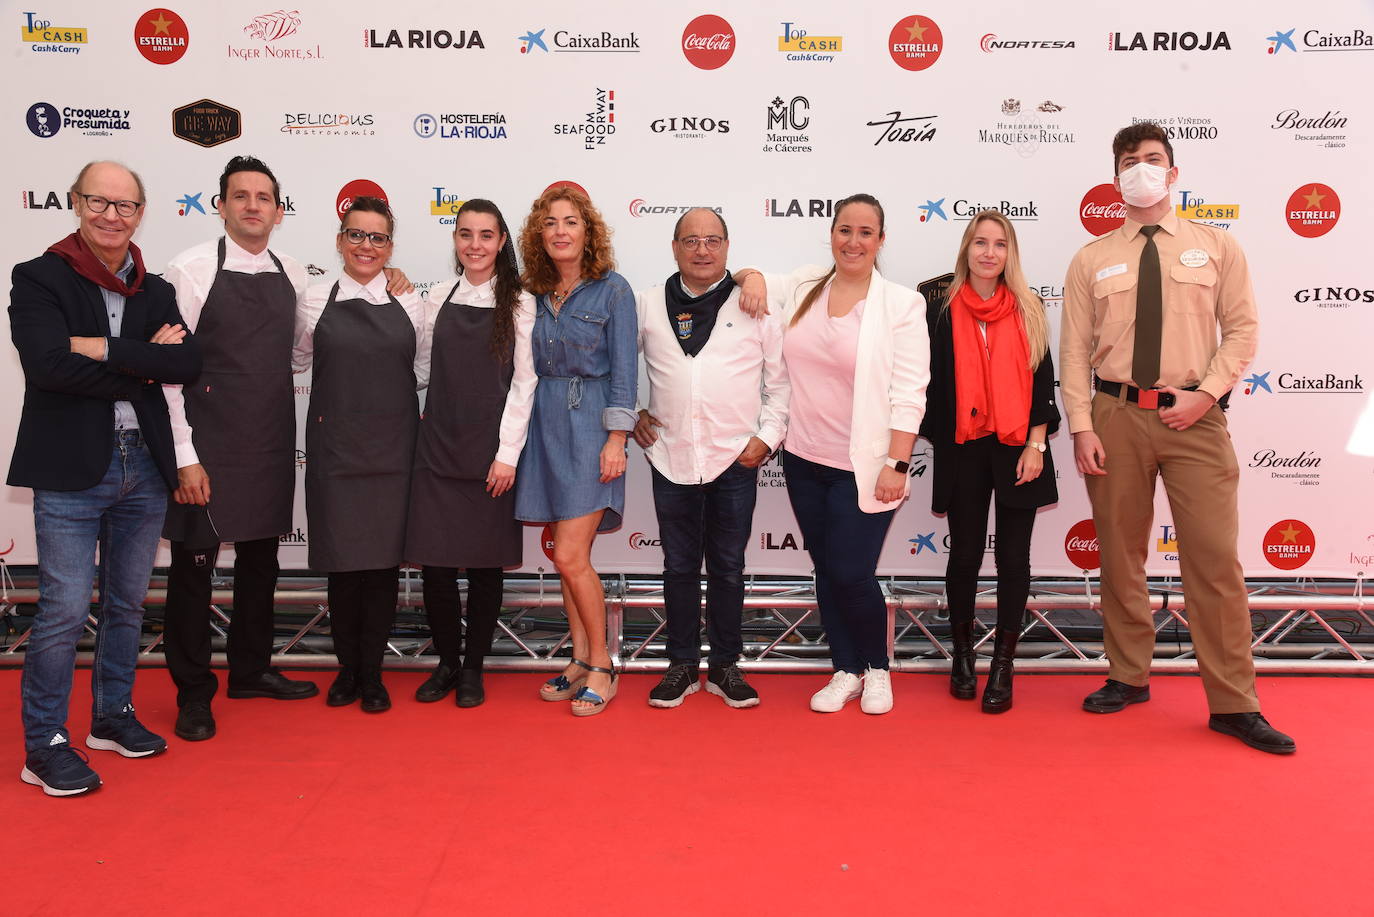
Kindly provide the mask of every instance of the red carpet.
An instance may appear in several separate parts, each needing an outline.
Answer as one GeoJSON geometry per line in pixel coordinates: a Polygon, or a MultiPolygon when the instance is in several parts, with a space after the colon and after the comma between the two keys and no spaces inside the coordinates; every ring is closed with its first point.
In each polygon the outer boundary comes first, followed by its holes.
{"type": "MultiPolygon", "coordinates": [[[[631,675],[606,714],[582,721],[534,696],[541,676],[488,675],[488,704],[472,710],[412,702],[421,673],[388,674],[395,709],[378,716],[306,702],[217,699],[218,738],[194,745],[173,738],[174,699],[165,670],[141,671],[135,697],[142,720],[173,743],[166,755],[141,761],[91,753],[106,786],[87,798],[53,799],[19,781],[18,670],[0,671],[0,721],[10,723],[0,785],[10,869],[0,908],[4,914],[93,912],[195,914],[742,914],[1372,914],[1364,888],[1374,799],[1374,680],[1271,677],[1259,686],[1271,722],[1296,737],[1300,751],[1287,759],[1263,754],[1207,730],[1202,692],[1196,678],[1156,678],[1151,702],[1108,717],[1081,713],[1077,704],[1100,680],[1085,676],[1021,676],[1013,712],[994,718],[946,695],[944,678],[920,675],[895,677],[896,709],[886,717],[811,714],[805,700],[825,679],[810,675],[754,676],[764,704],[738,712],[703,692],[666,712],[644,704],[656,676],[631,675]]],[[[88,672],[82,670],[70,728],[79,745],[88,727],[88,672]]]]}

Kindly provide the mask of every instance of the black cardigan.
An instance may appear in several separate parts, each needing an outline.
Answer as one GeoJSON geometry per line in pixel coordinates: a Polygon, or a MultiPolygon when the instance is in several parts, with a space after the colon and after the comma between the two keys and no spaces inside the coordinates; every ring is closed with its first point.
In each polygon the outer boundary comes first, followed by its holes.
{"type": "MultiPolygon", "coordinates": [[[[958,474],[961,446],[954,441],[956,405],[952,327],[949,313],[941,296],[930,296],[926,305],[931,351],[930,367],[931,379],[927,392],[927,407],[919,432],[932,444],[934,451],[934,469],[932,491],[932,512],[947,513],[958,474]]],[[[994,445],[994,478],[996,499],[1005,505],[1023,508],[1036,508],[1057,502],[1058,497],[1052,453],[1046,449],[1042,474],[1033,481],[1016,487],[1015,468],[1024,447],[1006,445],[999,442],[994,445]]],[[[1047,424],[1047,435],[1058,431],[1061,416],[1055,402],[1053,361],[1047,352],[1034,373],[1029,426],[1047,424]]]]}

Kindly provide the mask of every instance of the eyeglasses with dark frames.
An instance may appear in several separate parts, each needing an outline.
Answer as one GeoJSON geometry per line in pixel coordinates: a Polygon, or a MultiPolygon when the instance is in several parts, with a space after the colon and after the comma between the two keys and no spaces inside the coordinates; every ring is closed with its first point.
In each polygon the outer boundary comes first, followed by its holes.
{"type": "Polygon", "coordinates": [[[119,215],[127,218],[135,215],[144,204],[140,202],[131,200],[111,200],[102,196],[86,194],[76,191],[77,196],[83,199],[87,208],[93,213],[103,213],[112,205],[119,215]]]}
{"type": "Polygon", "coordinates": [[[388,245],[392,241],[392,236],[384,233],[368,232],[351,228],[342,230],[342,234],[351,245],[361,245],[365,240],[371,242],[374,247],[381,247],[388,245]]]}

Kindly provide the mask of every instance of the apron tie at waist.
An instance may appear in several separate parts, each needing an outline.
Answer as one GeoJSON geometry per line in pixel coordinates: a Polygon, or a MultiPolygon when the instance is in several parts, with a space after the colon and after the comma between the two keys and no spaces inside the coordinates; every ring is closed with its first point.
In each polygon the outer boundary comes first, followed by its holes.
{"type": "Polygon", "coordinates": [[[583,391],[583,384],[585,380],[596,381],[602,381],[607,380],[611,377],[607,374],[593,377],[571,376],[552,376],[544,377],[569,382],[567,404],[569,410],[575,410],[580,407],[583,391]]]}

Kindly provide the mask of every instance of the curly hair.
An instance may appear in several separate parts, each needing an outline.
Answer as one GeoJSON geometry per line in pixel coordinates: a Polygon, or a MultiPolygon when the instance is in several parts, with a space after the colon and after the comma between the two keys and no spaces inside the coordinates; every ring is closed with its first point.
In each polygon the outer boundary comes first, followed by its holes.
{"type": "Polygon", "coordinates": [[[521,281],[526,290],[537,295],[553,292],[559,284],[560,276],[557,268],[545,249],[543,240],[544,224],[553,203],[560,200],[569,202],[580,214],[586,229],[585,244],[582,256],[582,277],[588,279],[600,278],[615,268],[614,256],[610,238],[612,232],[596,208],[585,195],[575,188],[560,186],[547,189],[534,201],[520,234],[519,246],[524,268],[521,281]]]}

